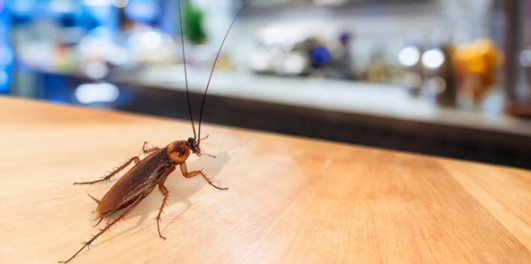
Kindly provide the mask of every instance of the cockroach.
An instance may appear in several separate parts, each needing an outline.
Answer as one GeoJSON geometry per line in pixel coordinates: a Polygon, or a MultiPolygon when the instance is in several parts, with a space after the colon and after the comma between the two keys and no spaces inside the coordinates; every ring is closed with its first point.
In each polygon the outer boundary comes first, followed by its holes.
{"type": "MultiPolygon", "coordinates": [[[[196,131],[190,101],[186,68],[186,60],[184,46],[184,39],[182,27],[182,20],[180,15],[181,40],[188,107],[194,136],[184,140],[175,141],[163,148],[153,147],[147,149],[145,141],[142,150],[147,156],[141,161],[138,156],[133,157],[100,180],[85,182],[77,182],[73,185],[100,183],[108,181],[119,172],[134,162],[134,166],[118,180],[104,196],[99,200],[88,194],[98,205],[96,209],[96,226],[106,217],[122,209],[126,210],[109,223],[79,249],[72,257],[65,261],[59,261],[59,263],[67,263],[77,256],[82,250],[88,247],[102,234],[131,212],[134,208],[158,186],[164,197],[156,219],[158,234],[163,240],[167,239],[161,233],[159,224],[164,207],[168,198],[169,192],[164,185],[166,179],[178,165],[184,177],[189,178],[200,175],[206,180],[208,184],[219,190],[229,190],[214,185],[201,170],[188,172],[186,161],[191,153],[195,154],[199,157],[205,155],[215,158],[215,156],[201,153],[200,142],[209,137],[201,138],[201,120],[206,97],[214,69],[222,48],[229,33],[238,16],[252,0],[242,6],[231,23],[216,55],[210,74],[202,101],[198,125],[198,135],[196,131]]],[[[178,0],[179,14],[181,13],[180,1],[178,0]]]]}

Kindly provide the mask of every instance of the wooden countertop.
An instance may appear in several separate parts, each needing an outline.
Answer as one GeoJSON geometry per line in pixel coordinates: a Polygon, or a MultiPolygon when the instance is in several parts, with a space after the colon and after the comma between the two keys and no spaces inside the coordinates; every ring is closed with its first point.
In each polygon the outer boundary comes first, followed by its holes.
{"type": "MultiPolygon", "coordinates": [[[[202,145],[202,150],[219,156],[215,159],[205,157],[188,159],[188,169],[203,169],[218,185],[231,187],[229,191],[218,191],[199,178],[185,179],[177,170],[165,181],[171,195],[161,225],[166,242],[158,237],[155,220],[162,198],[157,188],[128,216],[96,241],[90,250],[83,252],[70,263],[531,263],[531,172],[521,170],[278,135],[204,124],[203,133],[211,135],[202,145]]],[[[73,186],[72,182],[96,179],[129,156],[140,155],[143,141],[162,147],[172,141],[186,139],[193,133],[188,122],[57,105],[4,97],[0,99],[0,178],[0,235],[0,263],[54,263],[68,258],[99,229],[92,227],[96,205],[86,192],[100,199],[114,182],[87,186],[73,186]]]]}

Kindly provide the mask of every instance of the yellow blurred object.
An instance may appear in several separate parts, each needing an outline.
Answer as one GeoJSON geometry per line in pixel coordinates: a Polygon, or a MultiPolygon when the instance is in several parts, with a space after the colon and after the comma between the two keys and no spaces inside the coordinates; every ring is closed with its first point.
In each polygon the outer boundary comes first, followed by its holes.
{"type": "Polygon", "coordinates": [[[463,44],[456,47],[454,51],[451,55],[453,63],[457,73],[457,78],[458,86],[464,93],[469,95],[476,101],[481,100],[485,94],[495,82],[495,69],[504,63],[504,55],[496,46],[492,40],[483,38],[470,43],[463,44]]]}
{"type": "Polygon", "coordinates": [[[228,71],[234,70],[234,66],[232,60],[232,58],[228,55],[221,55],[218,60],[217,63],[216,68],[217,70],[228,71]]]}
{"type": "Polygon", "coordinates": [[[370,66],[367,73],[367,78],[369,82],[381,83],[384,77],[384,72],[385,70],[384,65],[378,62],[374,63],[370,66]]]}

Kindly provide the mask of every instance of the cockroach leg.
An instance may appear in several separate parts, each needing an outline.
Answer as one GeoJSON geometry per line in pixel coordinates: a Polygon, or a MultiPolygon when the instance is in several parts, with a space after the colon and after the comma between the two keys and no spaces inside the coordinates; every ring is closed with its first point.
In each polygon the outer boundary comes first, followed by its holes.
{"type": "Polygon", "coordinates": [[[182,173],[184,177],[189,178],[191,178],[195,176],[200,175],[212,186],[217,189],[222,190],[228,190],[228,188],[222,188],[217,186],[213,184],[209,178],[201,171],[195,171],[189,172],[187,171],[187,167],[185,162],[184,162],[180,164],[180,168],[182,173]]]}
{"type": "Polygon", "coordinates": [[[144,154],[146,154],[156,151],[160,149],[159,147],[154,147],[147,149],[146,148],[146,144],[149,142],[145,141],[143,146],[143,150],[144,154]]]}
{"type": "Polygon", "coordinates": [[[164,197],[158,214],[156,219],[157,221],[157,226],[158,232],[160,237],[164,240],[167,238],[163,236],[162,235],[160,229],[160,225],[159,225],[161,217],[161,213],[163,212],[163,208],[166,203],[169,193],[166,187],[161,184],[163,183],[159,184],[159,190],[163,193],[164,197]]]}
{"type": "Polygon", "coordinates": [[[162,236],[160,229],[160,224],[161,214],[163,211],[163,209],[166,204],[167,199],[169,195],[169,193],[166,187],[161,184],[163,183],[159,184],[159,190],[163,193],[164,197],[158,214],[156,219],[157,223],[157,227],[160,238],[164,239],[165,241],[166,237],[162,236]]]}
{"type": "Polygon", "coordinates": [[[172,167],[165,172],[163,173],[166,175],[162,176],[165,178],[159,183],[159,189],[164,196],[163,201],[160,208],[159,212],[156,219],[157,221],[157,226],[158,232],[160,237],[164,240],[167,238],[161,235],[160,227],[159,223],[161,218],[161,214],[163,211],[163,209],[169,196],[169,193],[167,189],[164,185],[164,183],[166,179],[167,176],[172,173],[175,169],[175,167],[172,167]]]}
{"type": "Polygon", "coordinates": [[[136,201],[119,216],[110,223],[104,228],[100,230],[98,234],[94,236],[79,249],[72,257],[65,261],[59,261],[59,263],[67,263],[70,261],[80,253],[84,248],[89,247],[92,243],[94,241],[102,234],[108,230],[109,230],[111,226],[115,225],[117,222],[121,220],[137,206],[145,197],[146,196],[139,196],[141,197],[136,201]]]}
{"type": "Polygon", "coordinates": [[[128,166],[133,160],[137,165],[140,161],[140,159],[136,156],[128,160],[127,162],[120,166],[108,175],[99,180],[88,182],[75,182],[74,185],[81,185],[98,183],[103,181],[107,181],[119,172],[128,166]]]}

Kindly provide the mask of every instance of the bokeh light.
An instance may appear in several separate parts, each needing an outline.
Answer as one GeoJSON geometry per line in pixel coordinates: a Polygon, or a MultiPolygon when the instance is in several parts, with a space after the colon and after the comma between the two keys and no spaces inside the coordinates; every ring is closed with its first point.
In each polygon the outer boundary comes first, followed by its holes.
{"type": "Polygon", "coordinates": [[[439,49],[430,49],[423,54],[422,59],[422,63],[427,67],[433,69],[440,67],[443,64],[445,60],[443,52],[439,49]]]}
{"type": "Polygon", "coordinates": [[[83,84],[76,88],[74,92],[74,96],[76,100],[83,104],[86,104],[102,102],[112,102],[116,101],[120,94],[119,89],[115,85],[108,83],[91,83],[83,84]]]}
{"type": "Polygon", "coordinates": [[[412,66],[416,64],[419,60],[420,56],[420,52],[418,48],[415,46],[407,46],[400,51],[398,55],[398,59],[401,64],[405,66],[412,66]]]}

